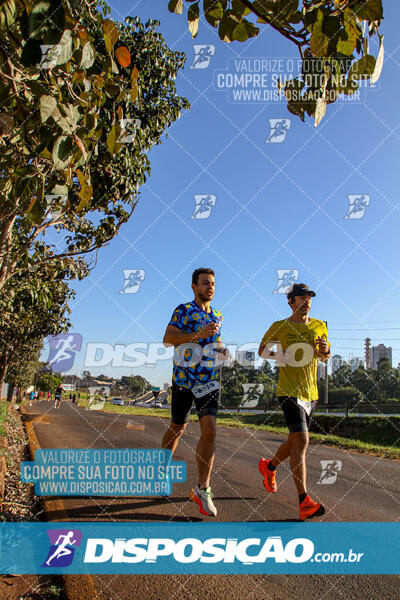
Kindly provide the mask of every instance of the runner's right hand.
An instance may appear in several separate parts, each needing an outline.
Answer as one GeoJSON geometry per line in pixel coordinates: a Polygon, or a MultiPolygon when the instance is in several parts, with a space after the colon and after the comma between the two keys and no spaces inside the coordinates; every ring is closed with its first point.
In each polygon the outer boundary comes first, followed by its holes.
{"type": "Polygon", "coordinates": [[[197,334],[198,339],[204,339],[216,335],[219,330],[219,326],[217,323],[211,322],[198,331],[197,334]]]}

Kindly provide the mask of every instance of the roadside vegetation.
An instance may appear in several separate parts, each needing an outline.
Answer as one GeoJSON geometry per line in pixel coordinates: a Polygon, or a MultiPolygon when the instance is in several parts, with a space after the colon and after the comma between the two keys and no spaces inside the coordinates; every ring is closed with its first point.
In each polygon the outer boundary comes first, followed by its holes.
{"type": "MultiPolygon", "coordinates": [[[[345,417],[336,415],[318,414],[314,418],[310,438],[311,442],[334,446],[349,450],[353,450],[393,459],[400,459],[400,417],[361,417],[351,416],[345,417]]],[[[255,429],[286,435],[287,431],[282,414],[271,413],[257,414],[244,413],[220,413],[218,417],[219,425],[255,429]]],[[[105,402],[103,412],[115,413],[132,416],[149,416],[169,419],[171,410],[130,406],[129,405],[119,406],[113,405],[109,402],[105,402]]],[[[79,405],[83,408],[87,408],[88,400],[80,400],[79,405]]],[[[194,422],[198,420],[196,415],[192,414],[189,420],[194,422]]]]}

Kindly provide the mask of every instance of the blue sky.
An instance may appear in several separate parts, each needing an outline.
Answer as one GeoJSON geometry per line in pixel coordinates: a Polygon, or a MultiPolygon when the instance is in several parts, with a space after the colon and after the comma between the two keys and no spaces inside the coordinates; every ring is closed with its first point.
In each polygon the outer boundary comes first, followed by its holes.
{"type": "MultiPolygon", "coordinates": [[[[400,147],[399,96],[400,48],[396,29],[400,11],[397,3],[385,2],[385,59],[383,73],[375,89],[362,89],[359,102],[334,102],[317,129],[310,118],[304,123],[287,111],[285,100],[255,103],[234,101],[227,90],[216,89],[217,73],[235,73],[235,59],[282,59],[286,72],[292,58],[296,69],[299,56],[295,46],[265,25],[258,37],[243,43],[222,44],[213,28],[202,18],[197,38],[193,41],[187,29],[186,17],[169,14],[166,1],[140,1],[128,8],[126,3],[114,0],[112,17],[121,21],[127,14],[161,20],[160,30],[170,47],[187,53],[186,67],[175,81],[179,95],[187,97],[192,106],[168,131],[168,138],[149,153],[152,171],[132,219],[110,245],[100,251],[96,267],[85,281],[73,283],[78,295],[72,305],[73,330],[83,336],[82,350],[77,354],[71,374],[83,371],[87,343],[123,344],[160,342],[173,309],[180,303],[192,299],[191,272],[199,266],[210,266],[216,271],[216,291],[213,305],[224,314],[223,338],[226,343],[258,343],[271,322],[289,315],[285,295],[273,293],[278,281],[277,269],[299,270],[299,279],[317,291],[311,315],[326,320],[333,350],[347,358],[351,354],[363,356],[363,340],[368,334],[374,344],[392,345],[394,366],[400,361],[400,340],[398,234],[399,228],[398,161],[400,147]],[[368,195],[370,201],[361,219],[345,219],[349,205],[348,195],[368,195]],[[266,143],[270,130],[269,119],[290,119],[290,127],[282,143],[266,143]],[[216,46],[207,69],[190,68],[194,59],[193,44],[216,46]],[[124,283],[123,269],[146,271],[138,293],[120,293],[124,283]],[[211,195],[216,200],[207,219],[192,219],[196,195],[211,195]]],[[[171,362],[163,360],[155,366],[134,368],[105,366],[88,369],[95,374],[142,374],[155,386],[171,380],[171,362]]]]}

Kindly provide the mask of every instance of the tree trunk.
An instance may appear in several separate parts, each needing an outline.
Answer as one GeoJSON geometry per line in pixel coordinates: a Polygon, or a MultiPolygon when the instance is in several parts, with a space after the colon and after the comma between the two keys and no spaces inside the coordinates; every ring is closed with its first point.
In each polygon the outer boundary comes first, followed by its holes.
{"type": "Polygon", "coordinates": [[[12,275],[12,271],[9,270],[11,256],[10,256],[12,244],[12,230],[16,217],[14,214],[13,216],[6,218],[0,222],[0,290],[12,275]]]}
{"type": "Polygon", "coordinates": [[[7,399],[7,401],[11,402],[13,398],[14,393],[15,385],[14,383],[9,383],[7,399]]]}
{"type": "Polygon", "coordinates": [[[2,389],[5,378],[7,367],[7,358],[8,360],[7,352],[5,352],[0,358],[0,395],[2,389]]]}

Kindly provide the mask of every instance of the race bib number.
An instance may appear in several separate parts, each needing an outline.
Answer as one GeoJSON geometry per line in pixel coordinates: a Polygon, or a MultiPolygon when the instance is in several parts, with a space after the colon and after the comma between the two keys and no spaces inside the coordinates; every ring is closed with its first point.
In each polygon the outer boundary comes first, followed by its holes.
{"type": "Polygon", "coordinates": [[[298,405],[302,407],[306,412],[309,417],[315,404],[315,402],[311,401],[304,401],[298,398],[296,400],[298,405]]]}
{"type": "Polygon", "coordinates": [[[200,398],[220,388],[220,384],[216,381],[210,381],[210,382],[203,384],[198,385],[192,388],[193,393],[196,398],[200,398]]]}

